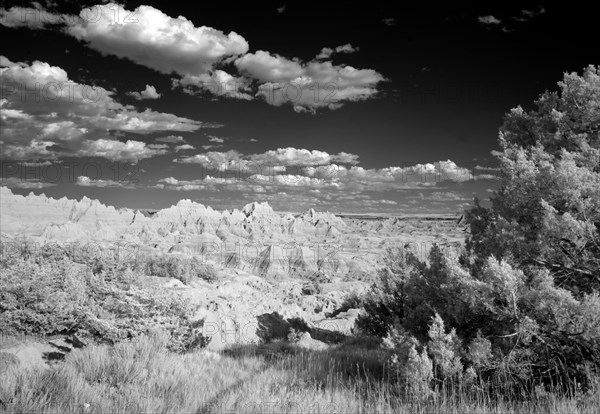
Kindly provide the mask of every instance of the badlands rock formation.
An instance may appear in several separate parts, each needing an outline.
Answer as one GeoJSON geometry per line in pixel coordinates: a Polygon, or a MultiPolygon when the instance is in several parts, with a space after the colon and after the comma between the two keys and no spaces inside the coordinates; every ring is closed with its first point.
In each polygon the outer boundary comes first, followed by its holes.
{"type": "Polygon", "coordinates": [[[173,281],[155,280],[166,288],[180,291],[199,306],[198,319],[204,320],[205,332],[214,338],[208,346],[217,349],[233,342],[258,342],[280,337],[291,326],[290,321],[301,320],[310,336],[304,336],[303,342],[332,339],[327,333],[351,334],[358,310],[339,313],[333,318],[328,315],[338,310],[349,292],[361,292],[368,288],[378,268],[382,266],[381,256],[387,247],[410,249],[423,259],[434,242],[446,247],[462,243],[464,232],[457,224],[458,217],[404,217],[340,216],[311,209],[301,214],[277,213],[266,203],[251,203],[240,209],[220,211],[189,200],[181,200],[175,205],[152,214],[148,212],[123,208],[118,209],[87,198],[76,200],[49,198],[43,195],[18,196],[6,187],[0,187],[0,227],[5,253],[21,238],[26,237],[41,246],[48,243],[68,244],[72,247],[93,244],[101,249],[110,249],[117,245],[127,247],[127,254],[168,255],[175,257],[195,257],[212,264],[219,270],[219,282],[212,284],[196,280],[187,287],[173,281]]]}

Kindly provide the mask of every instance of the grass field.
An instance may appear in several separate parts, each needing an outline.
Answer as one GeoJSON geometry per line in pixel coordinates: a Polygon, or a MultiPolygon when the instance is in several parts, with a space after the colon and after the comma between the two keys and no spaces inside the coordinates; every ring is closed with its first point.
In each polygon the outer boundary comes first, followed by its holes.
{"type": "Polygon", "coordinates": [[[3,403],[2,412],[43,413],[261,413],[496,413],[600,413],[600,391],[597,385],[591,391],[565,394],[538,392],[533,395],[503,395],[501,391],[491,394],[488,387],[464,387],[459,384],[440,384],[437,391],[428,396],[406,396],[395,383],[390,367],[385,363],[385,351],[358,341],[325,351],[306,351],[284,342],[248,347],[234,348],[218,353],[200,350],[185,354],[170,353],[166,348],[167,337],[158,332],[133,343],[120,343],[113,347],[96,345],[71,352],[63,363],[47,368],[22,368],[17,365],[10,365],[0,373],[0,397],[3,403]]]}

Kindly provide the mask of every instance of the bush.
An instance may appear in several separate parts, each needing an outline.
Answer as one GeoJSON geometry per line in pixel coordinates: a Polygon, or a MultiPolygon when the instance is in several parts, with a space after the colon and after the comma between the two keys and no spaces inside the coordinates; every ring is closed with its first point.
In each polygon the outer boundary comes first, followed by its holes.
{"type": "Polygon", "coordinates": [[[164,255],[162,256],[152,257],[147,260],[146,270],[149,275],[168,278],[174,278],[179,280],[185,284],[189,284],[194,278],[199,278],[208,282],[214,282],[219,278],[216,270],[212,265],[203,262],[196,257],[190,258],[179,255],[164,255]]]}
{"type": "Polygon", "coordinates": [[[426,399],[432,395],[431,383],[433,379],[433,365],[426,348],[422,347],[419,341],[411,335],[396,321],[389,331],[383,342],[384,347],[392,351],[390,359],[390,366],[392,371],[395,375],[394,380],[397,381],[405,395],[411,400],[426,399]]]}
{"type": "Polygon", "coordinates": [[[456,330],[452,329],[450,333],[446,333],[444,323],[440,316],[437,313],[432,319],[429,329],[429,352],[433,359],[438,377],[444,380],[460,378],[463,372],[463,367],[459,353],[461,350],[461,343],[456,334],[456,330]]]}
{"type": "Polygon", "coordinates": [[[390,249],[385,252],[384,260],[387,266],[379,271],[379,277],[362,300],[362,305],[367,312],[357,320],[357,328],[368,334],[384,338],[389,332],[396,318],[404,319],[408,299],[408,286],[410,279],[417,276],[416,258],[412,254],[402,249],[390,249]]]}
{"type": "Polygon", "coordinates": [[[194,257],[190,263],[190,274],[194,277],[196,277],[208,282],[214,282],[218,280],[218,273],[214,266],[210,265],[212,264],[205,263],[194,257]]]}
{"type": "Polygon", "coordinates": [[[463,378],[469,368],[487,377],[503,374],[505,384],[512,382],[516,386],[538,382],[571,384],[575,382],[587,384],[590,378],[590,369],[600,367],[600,297],[597,293],[577,298],[567,290],[554,285],[553,279],[547,270],[539,269],[528,276],[508,263],[491,257],[473,273],[462,265],[457,257],[444,257],[426,266],[423,272],[415,271],[402,283],[386,272],[380,273],[381,281],[375,284],[363,300],[367,314],[356,322],[363,330],[383,338],[400,328],[426,346],[435,367],[435,374],[438,379],[463,378]]]}
{"type": "Polygon", "coordinates": [[[321,293],[322,293],[322,288],[320,284],[315,282],[311,282],[309,283],[305,283],[302,287],[302,294],[305,295],[317,295],[321,293]]]}
{"type": "MultiPolygon", "coordinates": [[[[92,260],[85,264],[75,263],[65,255],[59,259],[59,250],[52,250],[52,261],[44,251],[23,249],[27,254],[10,256],[10,260],[3,260],[0,282],[0,330],[6,334],[17,334],[21,333],[45,335],[78,333],[90,336],[101,342],[113,343],[138,337],[160,326],[170,334],[169,349],[180,352],[207,344],[201,333],[202,321],[191,320],[194,310],[189,303],[173,293],[146,286],[142,283],[140,273],[129,268],[118,270],[119,265],[109,260],[100,261],[92,260]]],[[[195,274],[210,274],[210,268],[198,266],[195,274]]]]}
{"type": "Polygon", "coordinates": [[[89,305],[85,282],[82,277],[86,270],[84,266],[74,264],[65,259],[54,262],[36,262],[34,258],[16,261],[3,270],[0,280],[0,330],[5,333],[30,333],[49,334],[61,332],[69,332],[78,326],[81,321],[85,308],[89,305]]]}
{"type": "MultiPolygon", "coordinates": [[[[435,245],[431,250],[427,263],[418,263],[404,255],[388,251],[379,279],[364,299],[364,307],[368,314],[358,323],[368,333],[384,337],[398,331],[425,345],[437,379],[472,380],[474,375],[500,383],[506,389],[533,390],[537,384],[590,387],[594,371],[600,369],[600,198],[600,69],[589,66],[581,77],[576,74],[565,75],[559,93],[544,93],[536,103],[537,109],[529,112],[517,107],[507,115],[500,133],[500,188],[493,198],[491,208],[483,208],[477,200],[466,216],[470,231],[464,251],[457,254],[443,252],[435,245]]],[[[411,348],[399,341],[397,345],[405,357],[411,348]]]]}

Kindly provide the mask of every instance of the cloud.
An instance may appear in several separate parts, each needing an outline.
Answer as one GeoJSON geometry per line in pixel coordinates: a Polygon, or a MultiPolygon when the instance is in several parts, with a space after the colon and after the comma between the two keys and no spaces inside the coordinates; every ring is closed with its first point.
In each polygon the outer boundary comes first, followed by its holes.
{"type": "Polygon", "coordinates": [[[165,144],[150,144],[149,143],[148,148],[154,149],[158,149],[160,150],[164,149],[168,149],[169,147],[169,145],[165,144]]]}
{"type": "Polygon", "coordinates": [[[168,135],[170,136],[156,138],[155,140],[159,142],[170,143],[184,143],[185,141],[183,137],[182,136],[168,135]]]}
{"type": "Polygon", "coordinates": [[[291,174],[265,175],[257,174],[248,177],[246,181],[250,183],[259,184],[266,186],[286,187],[319,188],[326,188],[333,189],[341,187],[337,182],[295,174],[291,174]]]}
{"type": "Polygon", "coordinates": [[[280,14],[284,13],[286,11],[287,5],[285,4],[277,8],[277,12],[280,14]]]}
{"type": "Polygon", "coordinates": [[[242,180],[238,178],[228,178],[214,177],[209,175],[201,179],[191,180],[180,180],[170,177],[159,180],[160,188],[183,191],[198,190],[210,190],[217,191],[221,186],[231,191],[246,191],[255,192],[257,188],[265,191],[266,188],[280,187],[297,188],[305,188],[309,187],[314,188],[333,188],[337,186],[333,183],[318,179],[296,175],[282,175],[268,176],[257,174],[242,180]]]}
{"type": "Polygon", "coordinates": [[[248,74],[252,77],[263,82],[278,81],[289,82],[304,75],[305,70],[302,66],[302,63],[297,59],[290,60],[281,56],[260,50],[254,53],[249,53],[239,58],[234,62],[236,67],[240,70],[248,74]]]}
{"type": "MultiPolygon", "coordinates": [[[[229,180],[211,182],[212,185],[227,186],[234,182],[239,190],[245,186],[259,184],[266,188],[277,187],[287,187],[311,189],[327,189],[333,191],[386,191],[416,188],[434,188],[441,183],[470,181],[476,179],[470,170],[459,166],[450,160],[433,163],[410,165],[377,169],[366,169],[357,165],[347,166],[335,164],[341,162],[355,165],[358,161],[358,156],[346,153],[332,154],[323,151],[289,148],[281,148],[258,154],[245,155],[233,150],[225,152],[208,152],[174,160],[175,162],[202,165],[214,175],[219,174],[229,180]]],[[[196,181],[195,186],[207,183],[196,181]]]]}
{"type": "Polygon", "coordinates": [[[201,164],[224,170],[228,168],[240,169],[249,169],[262,166],[265,167],[269,166],[275,168],[279,167],[300,166],[318,166],[330,164],[334,162],[350,164],[356,164],[358,161],[358,155],[343,152],[336,154],[330,154],[324,151],[315,150],[299,149],[291,147],[286,147],[255,154],[244,155],[236,151],[232,150],[225,152],[208,152],[174,160],[176,163],[201,164]]]}
{"type": "Polygon", "coordinates": [[[209,140],[210,142],[219,143],[224,143],[225,140],[226,139],[215,136],[209,135],[209,140]]]}
{"type": "Polygon", "coordinates": [[[335,162],[346,164],[357,164],[358,162],[358,155],[344,152],[341,152],[336,155],[332,156],[332,161],[335,162]]]}
{"type": "Polygon", "coordinates": [[[334,53],[335,52],[334,49],[330,48],[324,47],[318,55],[316,55],[316,59],[325,59],[331,57],[334,53]]]}
{"type": "Polygon", "coordinates": [[[88,46],[102,53],[129,59],[137,63],[167,74],[174,71],[181,75],[191,74],[195,75],[207,73],[212,69],[214,64],[228,57],[242,54],[248,51],[248,44],[243,37],[234,32],[227,34],[207,26],[195,27],[191,21],[182,16],[174,18],[151,6],[142,5],[133,10],[126,10],[121,4],[109,3],[83,8],[78,16],[54,14],[40,8],[12,8],[8,10],[0,10],[0,24],[9,27],[28,27],[32,29],[46,28],[51,25],[64,25],[64,32],[88,44],[88,46]]]}
{"type": "Polygon", "coordinates": [[[127,92],[126,94],[136,99],[136,100],[151,99],[159,99],[161,96],[161,94],[157,93],[155,87],[150,85],[146,85],[146,89],[140,92],[132,91],[134,92],[127,92]]]}
{"type": "Polygon", "coordinates": [[[55,159],[66,156],[105,156],[111,159],[121,159],[120,152],[128,159],[141,159],[158,154],[156,150],[149,148],[143,142],[132,140],[123,143],[114,138],[119,133],[147,134],[162,131],[195,131],[204,125],[200,122],[166,113],[156,112],[149,109],[139,113],[133,106],[120,104],[113,99],[113,93],[101,87],[77,83],[71,80],[62,68],[38,61],[32,63],[12,62],[7,57],[0,57],[0,82],[3,86],[3,97],[0,101],[0,117],[2,121],[1,137],[3,142],[0,154],[9,159],[35,160],[40,159],[55,159]],[[138,157],[133,153],[139,151],[138,157]]]}
{"type": "Polygon", "coordinates": [[[226,152],[218,152],[212,151],[183,158],[175,159],[174,162],[184,164],[200,164],[217,168],[220,170],[225,170],[229,168],[239,168],[240,163],[243,161],[240,153],[234,150],[231,150],[226,152]]]}
{"type": "Polygon", "coordinates": [[[521,10],[521,14],[524,16],[531,17],[535,17],[543,14],[546,12],[545,8],[541,7],[539,7],[538,10],[533,10],[535,11],[525,9],[521,10]]]}
{"type": "Polygon", "coordinates": [[[494,174],[478,174],[474,176],[474,180],[483,181],[500,181],[501,179],[502,178],[498,175],[494,174]]]}
{"type": "Polygon", "coordinates": [[[122,162],[136,162],[142,159],[149,158],[158,155],[166,154],[167,150],[160,148],[153,148],[140,141],[129,140],[125,143],[117,140],[99,139],[97,140],[88,140],[84,141],[82,146],[76,154],[79,156],[102,157],[113,161],[122,162]]]}
{"type": "Polygon", "coordinates": [[[376,85],[386,79],[382,75],[372,69],[356,69],[350,66],[333,65],[330,61],[312,61],[305,63],[297,59],[290,59],[264,51],[258,51],[254,53],[249,53],[239,58],[234,62],[236,67],[244,74],[261,82],[258,88],[258,95],[263,97],[270,105],[279,106],[286,104],[291,104],[297,112],[313,112],[318,108],[338,109],[346,102],[360,101],[374,97],[377,93],[376,85]]]}
{"type": "MultiPolygon", "coordinates": [[[[184,187],[177,190],[188,190],[209,189],[205,186],[210,183],[215,191],[219,186],[229,190],[234,183],[237,191],[250,191],[250,186],[259,185],[268,189],[273,189],[282,187],[297,189],[325,189],[329,191],[354,192],[371,191],[389,191],[407,189],[435,187],[438,183],[467,181],[474,179],[469,170],[459,167],[451,161],[441,161],[430,164],[420,164],[408,167],[391,167],[380,169],[365,169],[361,167],[353,167],[349,168],[333,164],[322,170],[309,167],[305,170],[299,168],[300,174],[280,173],[281,169],[268,168],[264,166],[247,164],[245,169],[235,171],[229,163],[230,168],[215,168],[215,172],[222,171],[222,177],[208,176],[199,180],[180,182],[173,178],[160,181],[168,190],[168,186],[184,187]]],[[[450,201],[460,199],[456,196],[440,192],[431,199],[441,201],[450,201]]]]}
{"type": "Polygon", "coordinates": [[[353,53],[358,51],[360,47],[354,47],[349,43],[344,45],[336,47],[335,49],[325,47],[321,51],[316,57],[316,59],[326,59],[338,53],[353,53]]]}
{"type": "Polygon", "coordinates": [[[172,79],[173,87],[181,87],[185,93],[192,95],[200,94],[204,91],[216,96],[246,100],[252,100],[255,98],[250,93],[249,80],[242,77],[235,77],[221,70],[215,70],[209,74],[191,75],[187,74],[180,79],[172,79]]]}
{"type": "Polygon", "coordinates": [[[216,136],[210,135],[208,135],[209,141],[213,144],[208,144],[202,145],[202,148],[206,151],[212,149],[220,148],[225,141],[225,138],[221,138],[216,136]]]}
{"type": "Polygon", "coordinates": [[[187,150],[193,150],[196,148],[191,145],[187,144],[185,144],[181,145],[175,146],[175,151],[177,152],[187,150]]]}
{"type": "Polygon", "coordinates": [[[338,166],[335,172],[331,173],[331,179],[341,181],[346,183],[348,187],[360,190],[368,189],[373,191],[395,189],[417,186],[434,186],[439,183],[444,182],[460,182],[473,180],[473,176],[470,170],[465,168],[460,167],[454,162],[449,160],[432,163],[411,165],[400,167],[396,166],[379,169],[364,169],[363,167],[355,166],[348,168],[342,166],[338,166]]]}
{"type": "Polygon", "coordinates": [[[0,184],[7,187],[11,188],[30,189],[39,189],[44,188],[51,187],[56,185],[56,183],[47,182],[43,182],[38,179],[29,179],[17,177],[0,177],[0,184]]]}
{"type": "Polygon", "coordinates": [[[335,155],[331,155],[327,152],[315,150],[298,149],[291,147],[281,148],[275,150],[271,150],[261,154],[254,154],[249,156],[250,161],[260,164],[270,164],[286,166],[298,165],[309,166],[330,164],[335,161],[342,162],[351,162],[355,163],[358,158],[358,156],[352,154],[342,153],[335,155]]]}
{"type": "MultiPolygon", "coordinates": [[[[7,16],[1,24],[11,27],[25,26],[34,29],[59,27],[66,33],[80,40],[99,52],[124,58],[166,74],[176,73],[179,77],[172,80],[173,87],[181,87],[185,93],[198,94],[206,92],[218,97],[248,100],[260,98],[275,106],[290,104],[296,112],[315,113],[318,108],[338,109],[348,102],[355,102],[373,98],[377,93],[377,84],[386,79],[373,69],[358,69],[344,65],[334,65],[329,61],[316,60],[303,62],[295,58],[290,59],[264,51],[248,52],[249,44],[243,37],[234,32],[226,34],[219,30],[205,26],[197,27],[189,20],[182,16],[174,18],[151,6],[140,6],[133,10],[127,10],[121,5],[111,3],[82,9],[79,16],[63,15],[54,15],[41,9],[30,9],[37,14],[51,16],[50,21],[19,20],[17,10],[1,11],[7,16]],[[226,73],[219,67],[232,61],[239,74],[226,73]]],[[[333,49],[325,49],[320,56],[329,56],[334,53],[349,53],[359,50],[348,43],[333,49]]]]}
{"type": "Polygon", "coordinates": [[[446,191],[448,192],[433,192],[427,195],[426,197],[420,194],[421,198],[425,199],[425,198],[429,201],[469,201],[473,198],[457,192],[446,191]]]}
{"type": "Polygon", "coordinates": [[[500,168],[495,166],[486,166],[476,165],[474,168],[474,170],[485,171],[500,171],[500,168]]]}
{"type": "MultiPolygon", "coordinates": [[[[371,69],[356,69],[350,66],[334,65],[329,61],[317,61],[303,62],[298,59],[290,59],[264,51],[258,51],[254,53],[248,53],[236,59],[233,63],[241,76],[234,76],[221,70],[214,70],[210,74],[186,75],[179,79],[173,79],[173,87],[182,87],[184,92],[192,95],[207,92],[217,96],[245,100],[251,100],[261,97],[268,103],[275,106],[291,104],[297,112],[314,112],[319,108],[337,109],[347,102],[353,102],[375,97],[377,84],[385,80],[382,75],[371,69]]],[[[349,53],[358,49],[348,44],[335,48],[341,53],[349,53]]]]}
{"type": "Polygon", "coordinates": [[[77,23],[68,25],[66,31],[77,39],[87,42],[89,46],[103,53],[126,58],[166,74],[174,71],[182,75],[207,73],[215,63],[227,57],[242,54],[248,51],[248,44],[243,37],[234,32],[226,34],[216,29],[205,26],[197,27],[189,20],[182,16],[173,18],[153,7],[143,5],[129,12],[120,5],[111,3],[83,9],[80,14],[81,18],[77,23]],[[115,16],[125,19],[129,21],[115,22],[115,16]],[[97,16],[93,20],[87,16],[97,16]]]}
{"type": "MultiPolygon", "coordinates": [[[[490,27],[494,26],[499,28],[502,32],[507,33],[511,33],[515,31],[515,29],[509,25],[503,25],[501,20],[491,15],[486,16],[479,16],[478,19],[479,22],[490,27]]],[[[530,10],[526,9],[522,9],[519,16],[512,17],[513,21],[524,23],[529,21],[545,13],[547,11],[542,7],[540,7],[536,10],[530,10]]]]}
{"type": "Polygon", "coordinates": [[[86,176],[78,176],[75,184],[79,186],[88,187],[111,188],[123,188],[130,189],[135,187],[132,182],[124,181],[118,181],[98,179],[93,179],[86,176]]]}
{"type": "Polygon", "coordinates": [[[525,9],[521,10],[520,16],[514,17],[513,16],[513,20],[520,22],[526,22],[541,15],[546,13],[546,12],[545,8],[541,7],[540,6],[537,10],[533,10],[525,9]]]}
{"type": "Polygon", "coordinates": [[[220,187],[226,186],[228,191],[236,191],[256,193],[264,193],[266,192],[265,188],[260,185],[240,182],[234,178],[217,178],[209,176],[204,177],[206,178],[193,180],[179,180],[173,177],[164,178],[159,180],[157,184],[154,186],[155,188],[180,191],[197,191],[201,190],[218,191],[220,187]]]}
{"type": "MultiPolygon", "coordinates": [[[[398,179],[390,181],[388,176],[376,185],[372,183],[362,183],[359,187],[353,181],[353,177],[341,175],[332,177],[310,177],[300,174],[255,174],[245,177],[228,172],[221,174],[212,172],[204,177],[190,180],[182,180],[172,177],[160,179],[154,187],[161,189],[179,191],[203,191],[215,193],[217,196],[206,196],[207,201],[219,199],[219,203],[230,206],[231,192],[242,193],[238,197],[252,201],[269,201],[276,210],[293,211],[301,211],[311,207],[336,211],[359,211],[366,210],[376,212],[389,211],[404,208],[413,210],[418,205],[424,211],[438,211],[454,212],[462,206],[470,206],[470,195],[452,191],[438,191],[445,188],[442,181],[440,186],[425,185],[419,181],[398,179]],[[393,197],[400,194],[405,201],[402,205],[393,197]]],[[[373,180],[377,179],[376,175],[384,171],[371,170],[373,180]]],[[[445,165],[447,161],[430,164],[439,168],[445,165]]],[[[427,169],[429,164],[421,164],[427,169]]]]}
{"type": "Polygon", "coordinates": [[[479,23],[487,25],[498,25],[502,23],[503,22],[492,15],[487,15],[485,16],[479,16],[478,19],[479,23]]]}
{"type": "Polygon", "coordinates": [[[395,18],[383,18],[381,21],[387,26],[395,26],[395,18]]]}
{"type": "Polygon", "coordinates": [[[353,53],[358,51],[359,49],[359,47],[354,47],[350,44],[349,43],[347,44],[336,47],[335,51],[337,52],[335,53],[353,53]]]}

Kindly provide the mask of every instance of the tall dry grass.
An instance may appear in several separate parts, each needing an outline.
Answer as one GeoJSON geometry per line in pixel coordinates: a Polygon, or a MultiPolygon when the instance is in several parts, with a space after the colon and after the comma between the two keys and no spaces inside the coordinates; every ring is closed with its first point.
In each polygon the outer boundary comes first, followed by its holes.
{"type": "Polygon", "coordinates": [[[185,354],[170,353],[166,348],[167,335],[157,332],[134,343],[121,343],[114,346],[93,346],[72,352],[62,364],[50,368],[24,369],[14,365],[0,373],[1,412],[54,413],[58,414],[113,413],[321,413],[552,413],[597,414],[600,410],[600,388],[598,383],[592,390],[564,395],[539,391],[519,398],[489,391],[491,387],[460,388],[460,384],[440,384],[431,396],[408,398],[394,381],[390,366],[385,363],[384,351],[356,343],[320,352],[303,350],[284,342],[260,346],[234,348],[217,354],[201,350],[185,354]]]}

